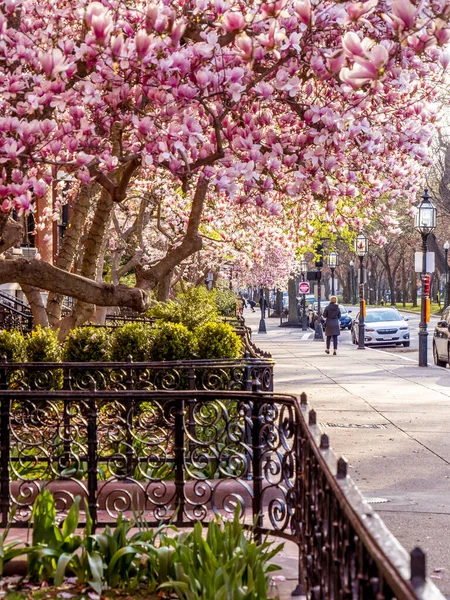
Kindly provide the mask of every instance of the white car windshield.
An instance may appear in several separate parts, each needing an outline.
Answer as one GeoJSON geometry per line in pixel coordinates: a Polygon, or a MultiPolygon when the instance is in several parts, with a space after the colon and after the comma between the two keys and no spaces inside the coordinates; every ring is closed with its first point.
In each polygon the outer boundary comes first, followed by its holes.
{"type": "Polygon", "coordinates": [[[391,321],[401,321],[402,319],[400,315],[396,310],[390,309],[384,310],[379,310],[371,312],[367,312],[365,319],[364,319],[366,323],[371,323],[391,321]]]}

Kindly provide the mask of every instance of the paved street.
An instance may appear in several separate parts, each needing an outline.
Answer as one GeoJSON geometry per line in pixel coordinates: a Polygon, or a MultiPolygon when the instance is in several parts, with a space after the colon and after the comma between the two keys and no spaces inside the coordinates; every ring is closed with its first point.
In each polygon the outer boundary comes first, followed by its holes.
{"type": "Polygon", "coordinates": [[[350,341],[349,331],[343,332],[338,356],[325,355],[323,342],[315,342],[300,329],[280,328],[276,319],[266,319],[268,334],[257,334],[259,314],[245,311],[244,316],[254,332],[253,338],[257,346],[272,353],[275,360],[275,388],[277,392],[307,393],[310,404],[318,411],[318,420],[329,435],[335,451],[349,459],[351,476],[385,521],[387,525],[408,551],[418,545],[426,552],[428,559],[428,574],[443,593],[450,597],[450,548],[448,542],[450,522],[450,371],[432,366],[425,368],[417,368],[417,316],[411,314],[412,346],[407,349],[358,350],[350,341]]]}

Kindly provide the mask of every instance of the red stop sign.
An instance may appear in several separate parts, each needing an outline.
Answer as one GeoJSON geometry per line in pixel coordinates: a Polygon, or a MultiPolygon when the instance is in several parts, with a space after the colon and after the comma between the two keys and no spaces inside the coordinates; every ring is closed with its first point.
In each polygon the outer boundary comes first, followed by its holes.
{"type": "Polygon", "coordinates": [[[310,286],[308,282],[304,281],[299,283],[299,293],[304,294],[308,294],[310,291],[310,286]]]}

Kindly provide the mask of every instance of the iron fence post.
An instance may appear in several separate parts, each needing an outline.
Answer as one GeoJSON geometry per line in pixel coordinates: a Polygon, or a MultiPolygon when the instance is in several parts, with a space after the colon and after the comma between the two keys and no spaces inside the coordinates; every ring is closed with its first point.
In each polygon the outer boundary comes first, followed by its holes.
{"type": "Polygon", "coordinates": [[[175,471],[176,508],[177,513],[175,523],[180,526],[183,524],[185,501],[185,469],[184,465],[185,459],[185,441],[184,420],[185,402],[181,399],[175,399],[175,442],[174,449],[175,471]]]}
{"type": "Polygon", "coordinates": [[[0,447],[1,463],[0,480],[1,516],[2,514],[1,526],[5,528],[8,523],[10,504],[10,476],[9,472],[10,456],[10,421],[11,417],[10,410],[11,402],[9,397],[2,396],[1,400],[0,409],[0,447]]]}
{"type": "MultiPolygon", "coordinates": [[[[132,434],[134,414],[135,412],[135,399],[128,396],[125,399],[125,415],[126,437],[126,477],[133,477],[134,464],[133,457],[133,438],[132,434]]],[[[127,390],[133,390],[134,386],[133,384],[132,361],[132,356],[128,354],[127,359],[126,376],[125,385],[127,390]]]]}
{"type": "Polygon", "coordinates": [[[261,540],[261,529],[263,524],[262,507],[262,481],[261,456],[261,441],[260,437],[261,427],[260,403],[257,397],[258,392],[255,392],[255,398],[252,402],[252,460],[253,498],[252,502],[253,514],[255,521],[255,539],[259,544],[261,540]]]}
{"type": "Polygon", "coordinates": [[[98,417],[97,410],[96,387],[93,381],[90,385],[88,401],[87,402],[87,427],[88,449],[88,505],[93,524],[93,531],[94,533],[97,525],[97,484],[98,462],[97,418],[98,417]]]}

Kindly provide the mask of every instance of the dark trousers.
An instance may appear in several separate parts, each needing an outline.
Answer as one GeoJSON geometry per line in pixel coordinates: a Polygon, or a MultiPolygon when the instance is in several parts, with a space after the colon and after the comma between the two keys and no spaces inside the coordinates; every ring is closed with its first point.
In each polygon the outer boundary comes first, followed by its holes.
{"type": "Polygon", "coordinates": [[[331,339],[332,337],[333,339],[333,346],[334,350],[336,350],[338,345],[338,335],[335,335],[331,336],[327,336],[326,343],[327,350],[328,349],[330,349],[331,339]]]}

